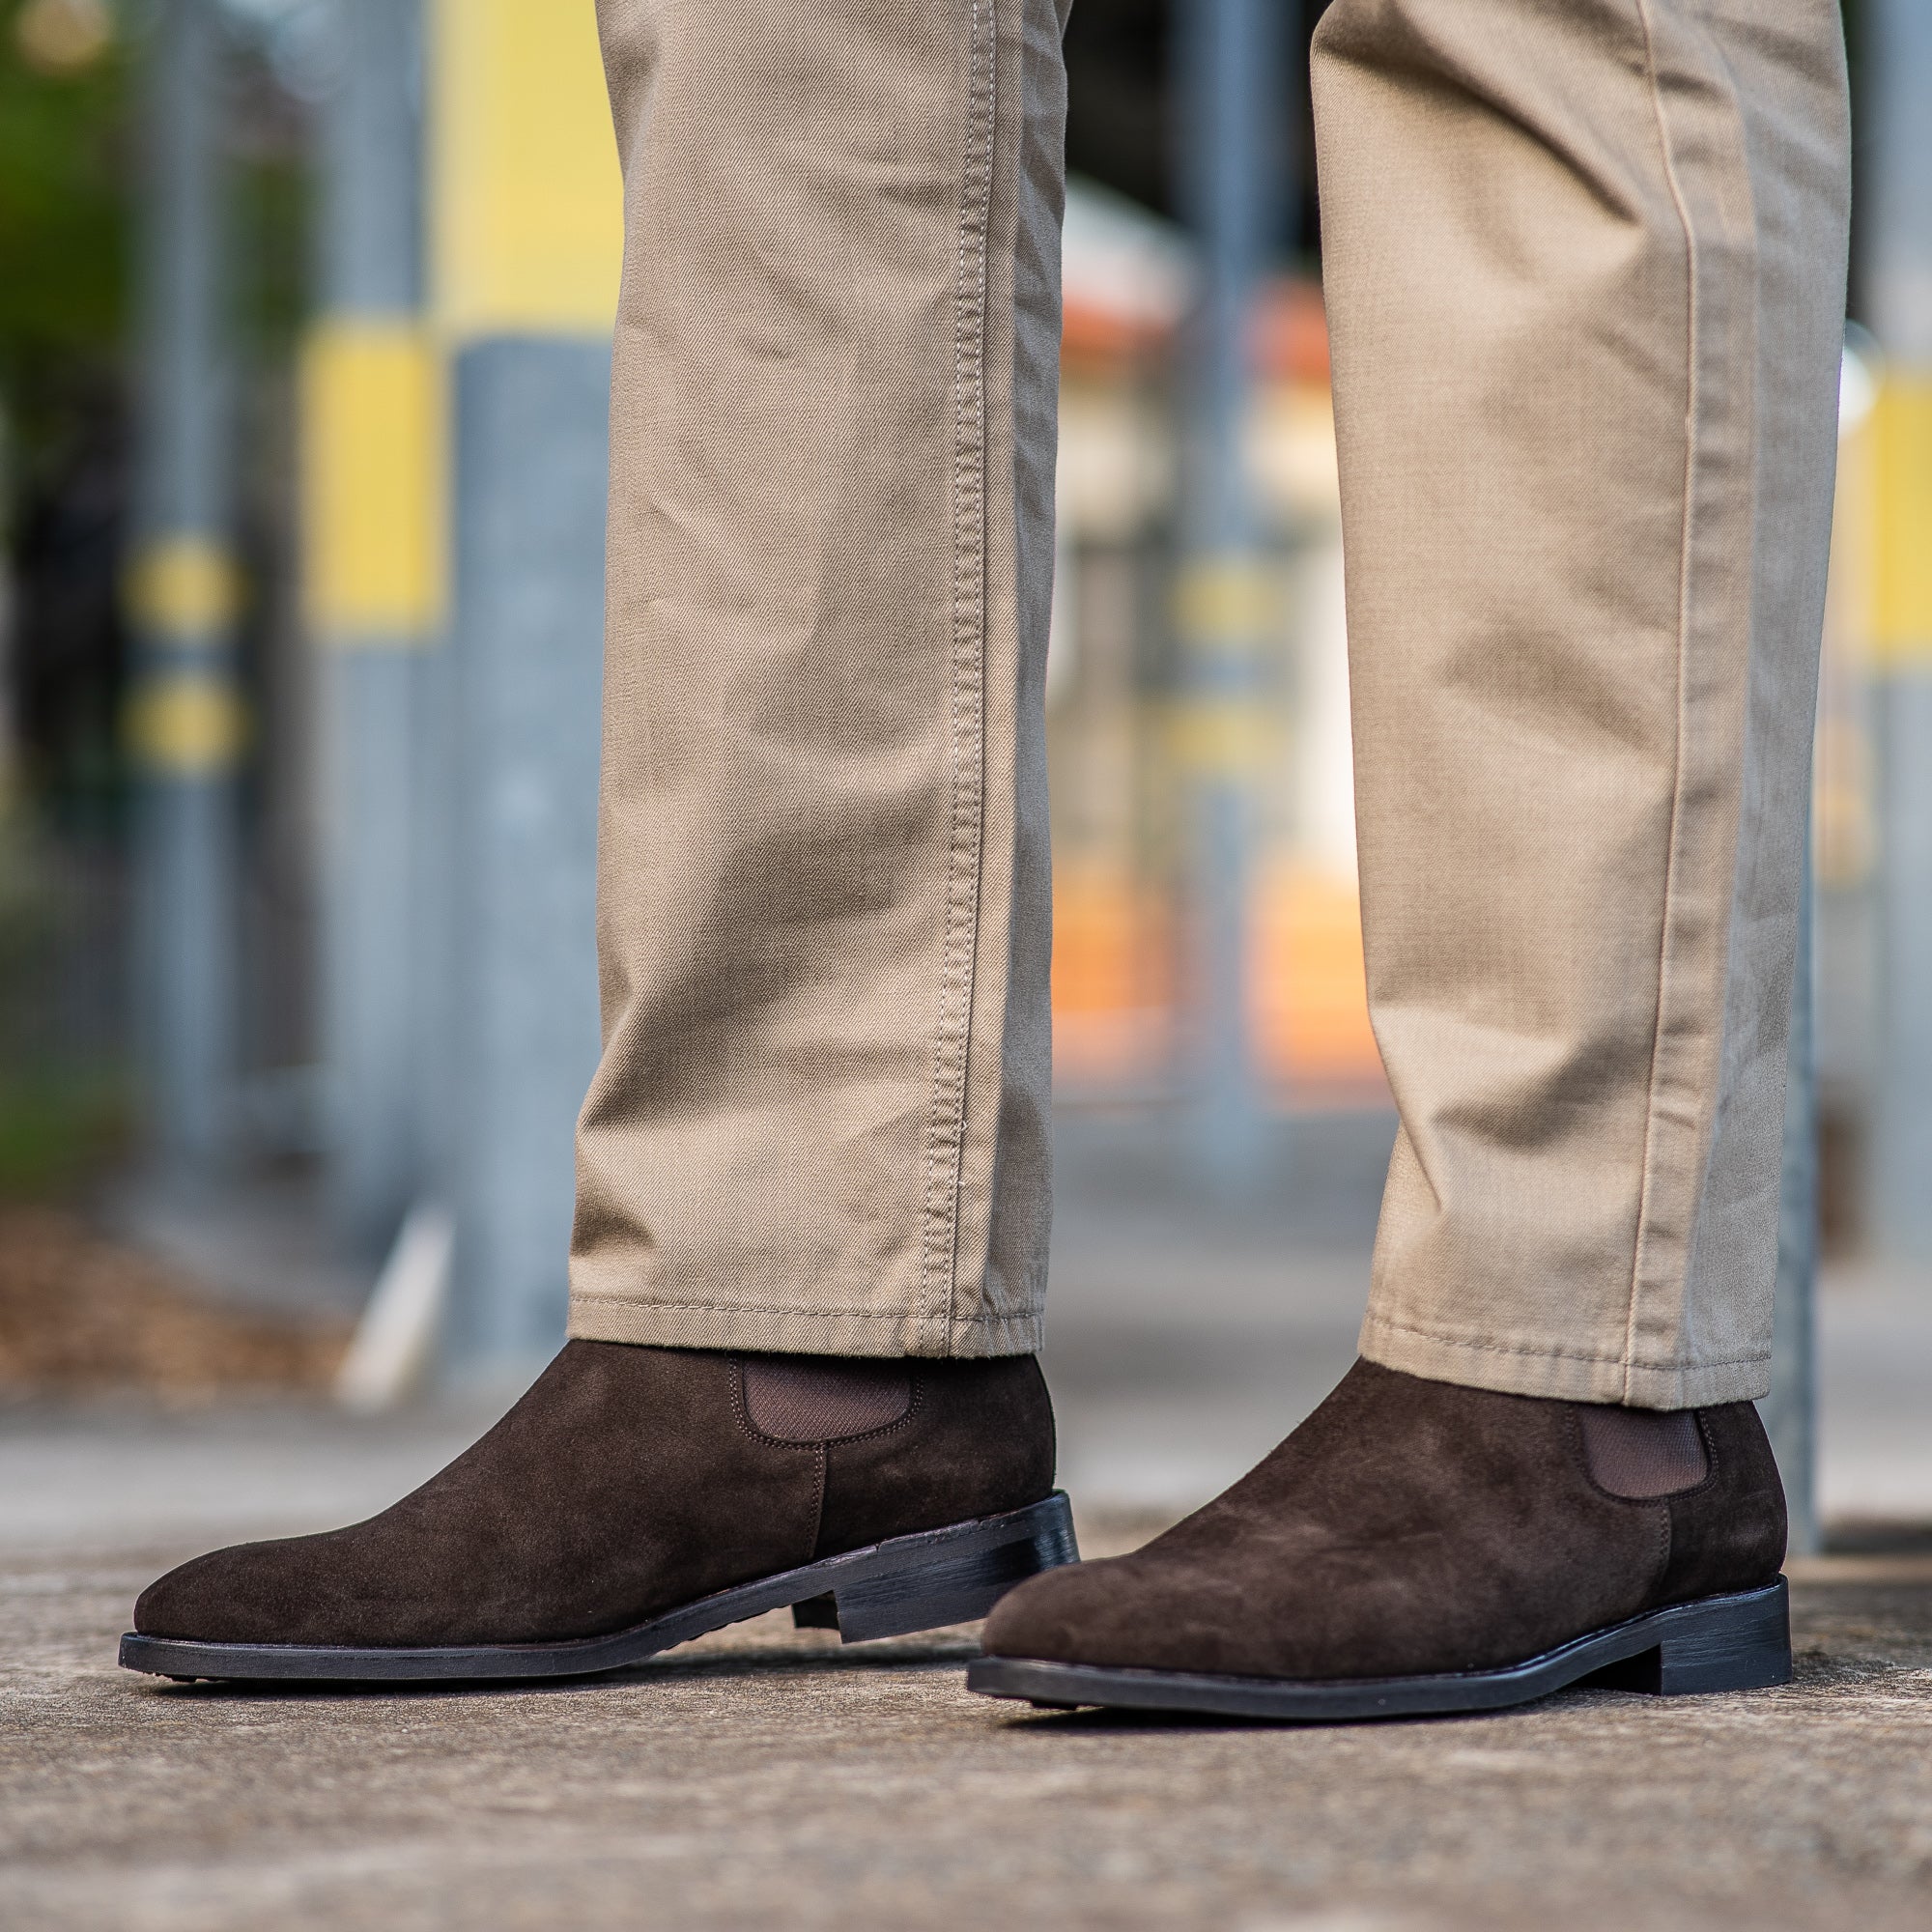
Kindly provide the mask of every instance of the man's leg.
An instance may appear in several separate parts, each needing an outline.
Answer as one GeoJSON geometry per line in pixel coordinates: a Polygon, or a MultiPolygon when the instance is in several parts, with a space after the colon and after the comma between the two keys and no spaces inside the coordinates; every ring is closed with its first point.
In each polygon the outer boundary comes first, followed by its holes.
{"type": "MultiPolygon", "coordinates": [[[[1847,219],[1847,144],[1840,26],[1831,0],[1336,0],[1317,32],[1316,110],[1345,515],[1365,936],[1372,1013],[1401,1114],[1358,1367],[1312,1421],[1231,1493],[1134,1559],[1031,1584],[998,1612],[987,1640],[1002,1655],[1084,1665],[1326,1680],[1504,1667],[1663,1605],[1770,1587],[1783,1550],[1782,1498],[1749,1399],[1767,1389],[1785,1053],[1832,490],[1847,219]]],[[[1776,1668],[1761,1601],[1734,1609],[1736,1674],[1776,1668]]]]}
{"type": "Polygon", "coordinates": [[[601,8],[627,185],[627,265],[617,325],[599,917],[606,1048],[582,1122],[571,1333],[608,1341],[892,1356],[1023,1354],[1037,1347],[1047,1246],[1049,900],[1042,690],[1050,587],[1064,78],[1054,0],[849,0],[697,8],[606,0],[601,8]]]}
{"type": "Polygon", "coordinates": [[[1363,1351],[1394,1369],[1502,1390],[1665,1408],[1760,1396],[1767,1390],[1787,1032],[1834,463],[1846,236],[1846,140],[1836,6],[1829,0],[1501,0],[1449,7],[1342,6],[1321,59],[1322,180],[1351,562],[1350,608],[1367,949],[1376,1026],[1404,1120],[1385,1201],[1363,1351]]]}
{"type": "Polygon", "coordinates": [[[220,1551],[168,1575],[142,1597],[125,1662],[176,1675],[518,1676],[602,1668],[781,1603],[851,1635],[881,1635],[977,1616],[1014,1579],[1071,1553],[1036,1348],[1046,1263],[1049,901],[1042,692],[1051,566],[1064,91],[1056,0],[601,0],[599,14],[626,183],[627,242],[615,357],[599,928],[606,1052],[582,1117],[569,1345],[508,1417],[468,1454],[390,1512],[334,1535],[220,1551]]]}

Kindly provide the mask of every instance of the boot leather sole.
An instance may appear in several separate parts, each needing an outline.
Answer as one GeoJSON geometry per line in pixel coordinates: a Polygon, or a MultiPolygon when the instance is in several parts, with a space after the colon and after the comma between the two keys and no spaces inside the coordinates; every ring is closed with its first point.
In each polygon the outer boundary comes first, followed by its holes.
{"type": "Polygon", "coordinates": [[[1093,1665],[990,1656],[969,1664],[968,1689],[995,1698],[1020,1699],[1050,1710],[1096,1707],[1318,1722],[1483,1711],[1532,1701],[1588,1677],[1600,1685],[1667,1695],[1764,1688],[1791,1681],[1787,1583],[1781,1578],[1747,1592],[1707,1597],[1651,1611],[1582,1635],[1519,1663],[1480,1670],[1364,1679],[1294,1680],[1093,1665]]]}
{"type": "Polygon", "coordinates": [[[1019,1510],[892,1539],[713,1593],[615,1634],[547,1643],[396,1648],[209,1642],[130,1633],[122,1636],[118,1660],[124,1667],[177,1680],[394,1682],[548,1678],[591,1674],[620,1668],[726,1625],[791,1605],[801,1627],[837,1628],[846,1642],[923,1632],[980,1618],[1010,1589],[1033,1575],[1078,1558],[1067,1499],[1059,1492],[1019,1510]]]}

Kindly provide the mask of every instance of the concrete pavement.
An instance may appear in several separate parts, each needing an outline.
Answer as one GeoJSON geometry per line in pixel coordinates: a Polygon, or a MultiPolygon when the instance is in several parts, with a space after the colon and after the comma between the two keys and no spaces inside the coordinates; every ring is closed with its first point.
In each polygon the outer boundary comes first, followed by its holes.
{"type": "Polygon", "coordinates": [[[165,1686],[116,1671],[111,1650],[133,1590],[185,1545],[14,1558],[0,1589],[0,1922],[78,1932],[346,1932],[346,1928],[1224,1926],[1242,1932],[1442,1932],[1480,1927],[1923,1927],[1932,1914],[1932,1554],[1829,1560],[1799,1586],[1800,1679],[1790,1690],[1662,1703],[1621,1692],[1577,1691],[1525,1712],[1470,1719],[1304,1731],[1039,1716],[966,1696],[958,1681],[970,1633],[852,1648],[765,1618],[593,1686],[487,1693],[253,1693],[165,1686]]]}

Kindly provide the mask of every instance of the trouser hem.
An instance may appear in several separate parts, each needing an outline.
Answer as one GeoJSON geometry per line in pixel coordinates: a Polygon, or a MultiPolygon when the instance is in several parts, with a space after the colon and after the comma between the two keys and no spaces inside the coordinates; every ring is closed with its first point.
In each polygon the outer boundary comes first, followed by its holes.
{"type": "Polygon", "coordinates": [[[1710,1365],[1632,1363],[1618,1354],[1588,1355],[1441,1336],[1371,1314],[1364,1321],[1358,1345],[1361,1355],[1380,1365],[1425,1378],[1520,1395],[1658,1409],[1674,1409],[1762,1398],[1771,1386],[1769,1355],[1710,1365]]]}
{"type": "Polygon", "coordinates": [[[930,1320],[909,1313],[769,1306],[748,1308],[720,1304],[654,1300],[648,1297],[574,1293],[570,1300],[568,1333],[578,1339],[660,1347],[871,1357],[982,1358],[1037,1353],[1042,1342],[1042,1316],[1037,1308],[1009,1315],[930,1320]]]}

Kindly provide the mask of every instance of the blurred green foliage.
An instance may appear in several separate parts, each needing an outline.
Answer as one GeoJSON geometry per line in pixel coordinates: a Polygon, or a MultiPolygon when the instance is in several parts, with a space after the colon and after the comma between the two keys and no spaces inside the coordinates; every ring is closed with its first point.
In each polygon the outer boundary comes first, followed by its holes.
{"type": "Polygon", "coordinates": [[[0,379],[17,436],[32,442],[47,379],[61,363],[118,357],[125,335],[128,287],[128,61],[119,42],[74,71],[46,71],[27,64],[15,26],[28,0],[0,0],[0,379]]]}
{"type": "Polygon", "coordinates": [[[101,1069],[64,1067],[0,1070],[0,1199],[12,1201],[57,1199],[69,1194],[128,1144],[130,1115],[124,1082],[101,1069]]]}
{"type": "Polygon", "coordinates": [[[69,1010],[76,945],[88,943],[75,914],[82,910],[47,853],[16,813],[0,814],[0,1198],[46,1198],[71,1189],[126,1141],[129,1118],[125,1083],[104,1050],[86,1051],[69,1010]]]}
{"type": "MultiPolygon", "coordinates": [[[[11,547],[33,528],[53,488],[75,471],[74,451],[119,405],[129,297],[131,171],[128,139],[128,62],[118,41],[65,68],[31,61],[24,19],[34,0],[0,0],[0,523],[11,547]]],[[[71,1187],[123,1137],[121,1082],[105,1069],[111,1043],[76,1039],[68,995],[88,965],[76,955],[73,879],[53,859],[19,792],[34,775],[30,746],[8,747],[12,796],[0,800],[0,1197],[43,1197],[71,1187]]],[[[10,705],[20,702],[26,666],[9,665],[10,705]]],[[[23,630],[9,641],[16,654],[29,642],[23,630]]],[[[25,614],[15,583],[15,615],[25,614]]]]}
{"type": "MultiPolygon", "coordinates": [[[[138,451],[136,375],[143,65],[156,10],[124,0],[0,0],[0,577],[12,566],[15,624],[9,668],[14,777],[41,811],[116,835],[126,798],[117,725],[127,664],[115,593],[138,451]]],[[[289,551],[284,487],[293,355],[308,307],[308,107],[280,83],[258,17],[227,13],[219,75],[224,316],[232,360],[238,533],[253,566],[281,569],[289,551]]]]}
{"type": "MultiPolygon", "coordinates": [[[[61,379],[79,363],[119,365],[128,351],[133,259],[136,60],[125,36],[113,39],[98,56],[72,71],[49,71],[27,60],[17,25],[33,0],[0,0],[0,383],[17,437],[32,444],[43,402],[57,408],[61,379]]],[[[307,310],[307,184],[299,115],[268,76],[255,46],[239,39],[232,46],[229,81],[231,289],[238,344],[247,355],[271,359],[288,353],[307,310]]]]}
{"type": "MultiPolygon", "coordinates": [[[[154,11],[139,0],[0,0],[0,602],[12,607],[11,634],[0,641],[9,742],[0,744],[0,1197],[58,1195],[80,1182],[128,1139],[124,771],[117,723],[127,668],[116,587],[133,485],[138,244],[145,191],[140,153],[144,28],[154,11]]],[[[289,553],[285,479],[293,353],[308,301],[308,108],[279,81],[256,13],[228,13],[220,78],[225,316],[233,360],[239,536],[253,560],[273,569],[289,553]]]]}

